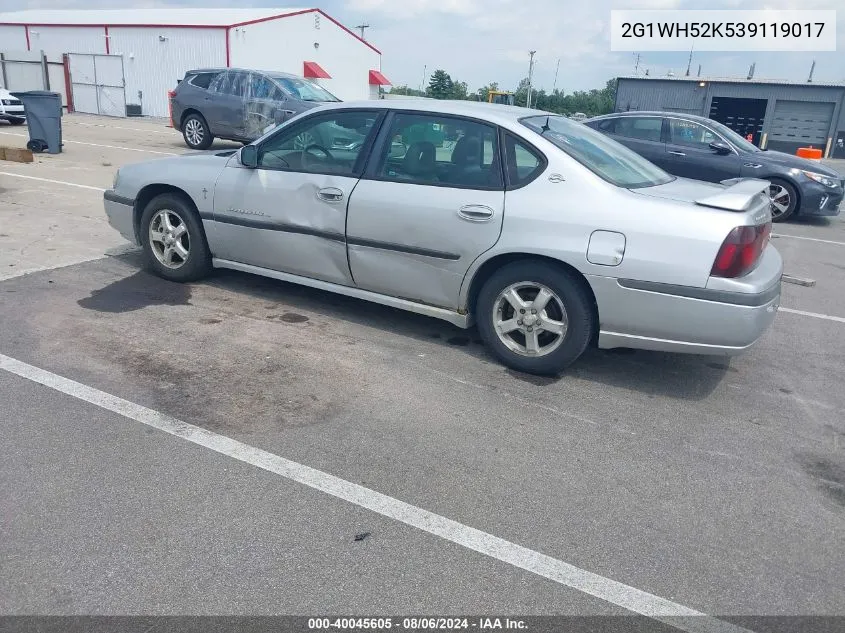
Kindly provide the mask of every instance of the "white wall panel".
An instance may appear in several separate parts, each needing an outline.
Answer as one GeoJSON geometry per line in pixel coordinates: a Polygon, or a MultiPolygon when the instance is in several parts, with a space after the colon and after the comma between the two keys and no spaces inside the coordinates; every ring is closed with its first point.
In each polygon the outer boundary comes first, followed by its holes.
{"type": "Polygon", "coordinates": [[[380,68],[380,54],[325,17],[317,13],[309,13],[235,28],[230,31],[231,66],[280,71],[302,76],[304,61],[316,61],[332,78],[320,80],[320,84],[343,100],[370,99],[369,70],[380,68]]]}
{"type": "Polygon", "coordinates": [[[226,65],[225,29],[203,28],[169,28],[109,27],[111,54],[123,54],[126,85],[126,102],[130,104],[141,104],[144,116],[168,117],[168,105],[167,92],[174,89],[187,70],[200,67],[222,67],[226,65]]]}
{"type": "Polygon", "coordinates": [[[21,26],[0,25],[0,52],[26,50],[26,42],[25,27],[21,26]]]}
{"type": "Polygon", "coordinates": [[[36,25],[29,27],[31,50],[36,51],[42,50],[50,56],[66,53],[106,53],[105,34],[103,27],[57,26],[44,26],[36,25]]]}

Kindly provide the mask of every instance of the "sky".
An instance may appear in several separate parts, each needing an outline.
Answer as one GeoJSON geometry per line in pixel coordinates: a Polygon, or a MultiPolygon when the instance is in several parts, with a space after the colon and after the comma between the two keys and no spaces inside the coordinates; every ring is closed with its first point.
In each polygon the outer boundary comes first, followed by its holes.
{"type": "MultiPolygon", "coordinates": [[[[554,86],[567,92],[603,87],[610,77],[634,74],[635,54],[610,52],[609,27],[611,9],[837,9],[838,52],[798,53],[745,53],[693,52],[692,74],[702,65],[702,77],[745,77],[751,64],[756,63],[755,78],[806,81],[813,61],[817,61],[813,81],[845,82],[845,0],[711,0],[707,2],[682,0],[327,0],[312,3],[253,0],[127,0],[118,4],[112,0],[0,0],[0,11],[45,8],[114,8],[166,6],[318,7],[351,28],[361,23],[370,24],[365,37],[383,52],[382,71],[396,85],[405,84],[418,88],[437,69],[445,69],[455,80],[466,81],[471,91],[494,81],[503,89],[513,89],[528,74],[529,50],[536,50],[533,85],[550,91],[554,86]]],[[[650,76],[685,73],[690,52],[640,53],[639,73],[648,68],[650,76]]]]}

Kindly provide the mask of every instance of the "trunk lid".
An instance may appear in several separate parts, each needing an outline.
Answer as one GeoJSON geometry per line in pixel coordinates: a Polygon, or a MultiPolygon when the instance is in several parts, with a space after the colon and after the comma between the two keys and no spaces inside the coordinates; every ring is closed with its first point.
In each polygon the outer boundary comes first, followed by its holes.
{"type": "Polygon", "coordinates": [[[632,190],[637,194],[693,204],[697,206],[732,212],[749,214],[755,224],[761,224],[770,221],[769,181],[757,179],[738,179],[727,184],[718,184],[679,178],[668,183],[652,187],[632,190]]]}

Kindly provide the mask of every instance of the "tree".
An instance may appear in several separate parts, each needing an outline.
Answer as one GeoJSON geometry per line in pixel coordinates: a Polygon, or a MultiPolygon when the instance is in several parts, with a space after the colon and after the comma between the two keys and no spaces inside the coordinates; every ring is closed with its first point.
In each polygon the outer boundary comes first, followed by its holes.
{"type": "Polygon", "coordinates": [[[397,86],[393,86],[391,90],[390,89],[390,94],[402,95],[415,96],[425,96],[424,92],[420,90],[412,88],[406,85],[401,85],[397,86]]]}
{"type": "Polygon", "coordinates": [[[453,97],[454,83],[449,74],[442,69],[438,69],[432,75],[425,95],[437,99],[449,99],[453,97]]]}
{"type": "Polygon", "coordinates": [[[453,84],[452,93],[450,97],[451,99],[460,100],[464,100],[468,99],[468,87],[466,82],[455,81],[453,84]]]}

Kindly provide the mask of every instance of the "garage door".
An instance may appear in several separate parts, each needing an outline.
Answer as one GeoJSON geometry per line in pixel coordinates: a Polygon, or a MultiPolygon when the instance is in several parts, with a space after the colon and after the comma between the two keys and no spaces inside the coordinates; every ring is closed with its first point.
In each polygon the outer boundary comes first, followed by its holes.
{"type": "Polygon", "coordinates": [[[825,103],[793,101],[780,101],[776,102],[774,117],[769,135],[770,141],[804,145],[826,146],[831,121],[835,107],[835,103],[825,103]]]}

